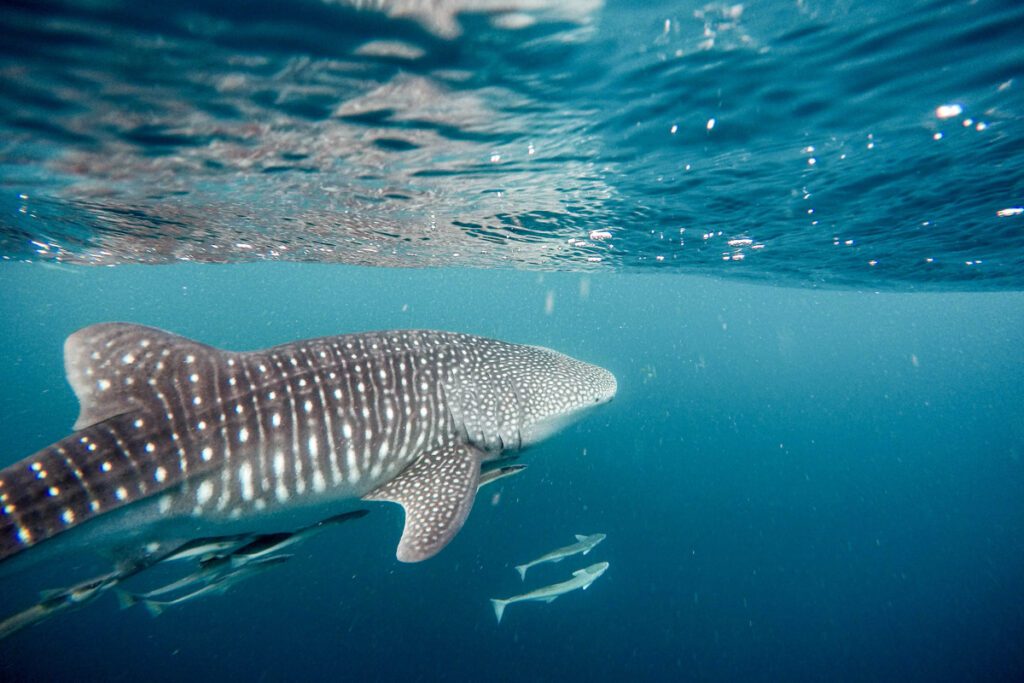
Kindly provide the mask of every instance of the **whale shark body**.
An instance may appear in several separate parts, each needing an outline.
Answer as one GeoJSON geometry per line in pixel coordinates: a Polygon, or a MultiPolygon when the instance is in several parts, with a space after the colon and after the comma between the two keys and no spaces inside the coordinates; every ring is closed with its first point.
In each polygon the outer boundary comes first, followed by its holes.
{"type": "Polygon", "coordinates": [[[372,332],[301,341],[252,352],[224,351],[157,329],[126,323],[102,323],[79,330],[68,338],[64,347],[66,374],[81,406],[74,434],[0,471],[0,563],[5,564],[60,546],[94,548],[126,567],[150,564],[190,539],[271,528],[295,528],[338,513],[338,504],[347,499],[390,501],[405,507],[405,524],[396,554],[399,560],[412,563],[433,556],[455,536],[471,510],[483,463],[541,440],[589,408],[612,399],[617,389],[610,372],[542,347],[520,345],[464,334],[420,330],[372,332]]]}

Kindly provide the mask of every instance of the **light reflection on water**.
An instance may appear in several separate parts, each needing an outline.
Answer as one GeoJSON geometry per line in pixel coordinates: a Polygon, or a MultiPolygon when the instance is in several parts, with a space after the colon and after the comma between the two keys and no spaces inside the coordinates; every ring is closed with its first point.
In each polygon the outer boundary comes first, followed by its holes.
{"type": "Polygon", "coordinates": [[[1020,229],[1021,95],[1012,75],[1022,53],[1012,29],[1024,16],[1018,3],[862,7],[844,3],[621,3],[464,0],[431,5],[412,2],[261,3],[239,10],[217,4],[181,3],[155,10],[88,3],[6,10],[3,21],[12,45],[0,54],[3,147],[0,156],[0,245],[6,258],[98,263],[285,259],[401,266],[531,267],[540,269],[655,268],[813,284],[895,287],[1018,288],[1024,285],[1024,232],[1020,229]]]}

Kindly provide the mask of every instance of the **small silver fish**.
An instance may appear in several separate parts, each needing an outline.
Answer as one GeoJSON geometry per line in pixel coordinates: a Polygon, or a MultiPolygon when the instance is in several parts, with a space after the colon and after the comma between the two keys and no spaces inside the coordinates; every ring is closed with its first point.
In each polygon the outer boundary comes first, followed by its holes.
{"type": "Polygon", "coordinates": [[[286,532],[263,534],[258,535],[248,544],[236,549],[226,556],[216,556],[204,563],[217,562],[223,559],[228,559],[233,567],[239,567],[258,558],[264,557],[285,548],[305,541],[334,525],[361,518],[368,514],[368,510],[362,509],[352,511],[333,516],[293,532],[286,532]]]}
{"type": "Polygon", "coordinates": [[[90,602],[114,586],[124,577],[119,573],[116,572],[86,581],[69,588],[46,591],[42,592],[40,602],[0,622],[0,640],[5,638],[27,627],[35,625],[60,613],[78,608],[90,602]]]}
{"type": "Polygon", "coordinates": [[[525,576],[528,569],[538,564],[549,562],[559,562],[563,559],[579,553],[586,555],[595,547],[606,538],[606,535],[601,533],[589,535],[575,535],[577,542],[568,546],[562,547],[552,551],[532,561],[525,564],[516,566],[517,571],[520,573],[521,579],[525,580],[525,576]]]}
{"type": "Polygon", "coordinates": [[[517,464],[515,465],[509,465],[488,470],[481,473],[478,485],[478,490],[484,486],[491,484],[500,479],[514,475],[519,473],[526,469],[527,465],[517,464]]]}
{"type": "Polygon", "coordinates": [[[549,603],[564,594],[579,589],[585,590],[610,567],[608,562],[601,562],[573,572],[573,578],[563,582],[546,586],[524,594],[505,599],[491,599],[498,623],[502,620],[504,610],[508,604],[527,601],[537,601],[549,603]]]}
{"type": "Polygon", "coordinates": [[[142,603],[153,617],[159,616],[168,607],[182,604],[207,595],[218,595],[222,594],[238,583],[244,580],[269,569],[290,559],[293,555],[280,555],[270,557],[260,558],[224,574],[215,580],[209,582],[196,590],[170,600],[142,599],[142,603]]]}

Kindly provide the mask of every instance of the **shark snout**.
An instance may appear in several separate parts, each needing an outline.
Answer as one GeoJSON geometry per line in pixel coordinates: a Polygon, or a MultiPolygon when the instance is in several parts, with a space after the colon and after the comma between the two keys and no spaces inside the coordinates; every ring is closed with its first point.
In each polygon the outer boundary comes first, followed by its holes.
{"type": "Polygon", "coordinates": [[[611,372],[601,368],[597,368],[600,372],[596,386],[593,403],[597,405],[603,404],[611,401],[615,396],[617,392],[617,381],[615,377],[611,372]]]}

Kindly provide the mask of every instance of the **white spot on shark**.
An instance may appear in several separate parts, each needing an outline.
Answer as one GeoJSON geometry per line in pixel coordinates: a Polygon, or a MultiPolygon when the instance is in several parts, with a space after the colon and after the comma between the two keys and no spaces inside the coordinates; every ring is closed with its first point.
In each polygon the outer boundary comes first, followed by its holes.
{"type": "Polygon", "coordinates": [[[196,501],[199,506],[204,506],[212,497],[214,491],[213,484],[209,481],[203,481],[199,486],[196,493],[196,501]]]}
{"type": "Polygon", "coordinates": [[[238,476],[241,487],[241,492],[243,500],[248,501],[252,500],[254,496],[253,474],[251,465],[247,462],[243,462],[238,469],[238,476]]]}

